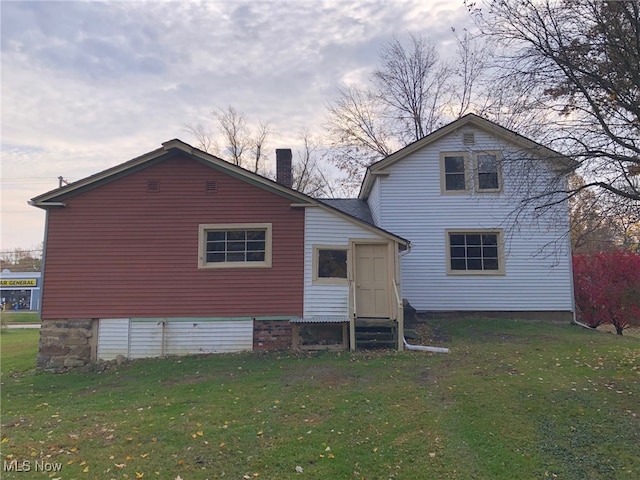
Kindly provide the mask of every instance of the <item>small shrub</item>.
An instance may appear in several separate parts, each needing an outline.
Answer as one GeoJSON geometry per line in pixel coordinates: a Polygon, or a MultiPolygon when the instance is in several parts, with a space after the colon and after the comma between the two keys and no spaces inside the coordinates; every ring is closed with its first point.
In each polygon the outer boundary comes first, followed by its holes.
{"type": "Polygon", "coordinates": [[[627,251],[620,251],[602,252],[593,254],[577,255],[573,256],[573,266],[575,297],[578,317],[589,326],[596,327],[602,324],[612,324],[615,328],[617,333],[621,336],[624,329],[632,325],[640,325],[640,255],[627,251]]]}

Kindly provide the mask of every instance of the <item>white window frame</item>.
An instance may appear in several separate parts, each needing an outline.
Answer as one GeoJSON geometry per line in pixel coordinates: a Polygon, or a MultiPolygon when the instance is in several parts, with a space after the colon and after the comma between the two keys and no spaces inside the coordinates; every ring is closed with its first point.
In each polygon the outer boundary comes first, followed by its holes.
{"type": "Polygon", "coordinates": [[[444,151],[440,153],[440,170],[441,192],[442,194],[451,195],[467,194],[471,192],[471,178],[468,152],[458,151],[444,151]],[[465,190],[448,190],[446,187],[446,177],[445,158],[448,157],[463,157],[464,161],[465,190]]]}
{"type": "Polygon", "coordinates": [[[347,285],[348,282],[350,259],[351,252],[348,246],[334,245],[313,245],[312,278],[312,283],[322,285],[347,285]],[[335,277],[319,277],[319,258],[320,250],[338,250],[345,251],[347,255],[347,278],[335,277]]]}
{"type": "Polygon", "coordinates": [[[204,269],[237,268],[271,268],[272,264],[272,223],[239,223],[237,224],[199,224],[198,247],[198,269],[204,269]],[[243,230],[265,230],[265,257],[264,261],[254,262],[249,261],[217,262],[206,262],[206,253],[207,233],[213,231],[241,231],[243,230]]]}
{"type": "Polygon", "coordinates": [[[498,151],[473,151],[473,160],[474,178],[476,190],[479,193],[498,193],[502,191],[503,182],[502,181],[502,152],[498,151]],[[495,156],[497,169],[497,178],[498,188],[480,188],[480,173],[478,156],[489,155],[495,156]]]}
{"type": "Polygon", "coordinates": [[[447,275],[458,275],[467,276],[471,275],[492,276],[496,276],[505,275],[505,259],[504,252],[503,229],[446,229],[445,232],[446,269],[447,275]],[[457,234],[460,235],[478,235],[495,234],[497,237],[497,250],[498,270],[455,270],[451,268],[451,250],[450,237],[457,234]]]}

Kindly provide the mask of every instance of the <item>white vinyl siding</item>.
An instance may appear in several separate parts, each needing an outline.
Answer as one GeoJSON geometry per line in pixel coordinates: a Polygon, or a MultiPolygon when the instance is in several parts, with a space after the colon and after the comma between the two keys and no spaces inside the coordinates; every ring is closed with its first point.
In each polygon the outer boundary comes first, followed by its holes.
{"type": "Polygon", "coordinates": [[[172,321],[167,324],[166,331],[166,355],[179,355],[247,351],[252,350],[253,342],[253,324],[252,320],[236,321],[222,321],[204,322],[192,319],[187,319],[180,321],[172,321]]]}
{"type": "MultiPolygon", "coordinates": [[[[409,240],[412,246],[410,253],[402,257],[402,293],[417,310],[448,311],[456,310],[481,311],[572,311],[571,270],[568,242],[563,239],[569,226],[566,205],[558,203],[554,215],[535,219],[532,211],[525,212],[514,229],[507,218],[517,204],[517,190],[521,176],[520,166],[503,160],[502,192],[489,194],[468,192],[456,195],[442,195],[441,190],[441,151],[505,151],[505,145],[478,129],[474,129],[476,145],[464,147],[461,133],[452,134],[429,145],[389,167],[391,174],[378,179],[380,186],[380,204],[384,205],[379,226],[409,240]],[[446,231],[490,230],[504,229],[504,276],[447,275],[446,231]]],[[[541,184],[550,179],[551,175],[545,162],[540,161],[537,178],[541,184]]]]}
{"type": "Polygon", "coordinates": [[[360,239],[380,239],[380,236],[338,215],[319,208],[307,208],[305,216],[305,236],[304,295],[304,317],[323,316],[342,316],[347,317],[349,312],[349,288],[348,284],[340,285],[313,284],[313,265],[314,245],[349,247],[349,238],[360,239]]]}
{"type": "Polygon", "coordinates": [[[367,201],[370,209],[373,220],[378,226],[380,221],[381,215],[382,206],[380,203],[380,187],[381,177],[374,177],[373,184],[369,197],[367,201]]]}
{"type": "Polygon", "coordinates": [[[130,335],[129,358],[133,359],[153,357],[159,357],[163,355],[163,326],[161,320],[143,321],[132,320],[130,327],[130,335]]]}
{"type": "Polygon", "coordinates": [[[100,319],[98,330],[98,360],[114,360],[118,354],[131,359],[179,355],[249,351],[253,349],[253,319],[244,319],[175,318],[163,319],[100,319]]]}
{"type": "Polygon", "coordinates": [[[98,325],[98,339],[97,356],[98,360],[114,360],[119,354],[128,358],[129,332],[129,318],[121,319],[100,319],[98,325]]]}

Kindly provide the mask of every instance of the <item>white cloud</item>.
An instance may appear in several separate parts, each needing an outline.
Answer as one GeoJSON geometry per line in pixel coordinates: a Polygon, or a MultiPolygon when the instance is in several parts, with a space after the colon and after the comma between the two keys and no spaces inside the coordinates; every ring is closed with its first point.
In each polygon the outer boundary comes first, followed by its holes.
{"type": "Polygon", "coordinates": [[[161,142],[177,137],[189,142],[195,141],[184,130],[184,125],[211,121],[210,110],[231,104],[255,120],[268,121],[280,135],[272,142],[291,147],[302,126],[320,134],[325,115],[325,106],[341,81],[363,81],[376,65],[378,48],[395,35],[418,31],[439,42],[451,39],[450,27],[470,24],[464,6],[436,0],[310,1],[109,2],[0,2],[2,27],[2,249],[36,244],[43,238],[43,214],[26,203],[29,198],[56,186],[57,175],[76,180],[157,148],[161,142]],[[27,179],[21,187],[12,179],[27,179]]]}

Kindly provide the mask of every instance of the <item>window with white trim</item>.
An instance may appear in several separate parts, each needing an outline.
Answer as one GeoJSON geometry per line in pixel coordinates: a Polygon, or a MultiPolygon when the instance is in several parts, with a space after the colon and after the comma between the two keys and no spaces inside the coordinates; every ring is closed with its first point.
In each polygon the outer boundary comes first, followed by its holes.
{"type": "Polygon", "coordinates": [[[463,152],[448,152],[446,153],[441,153],[441,175],[442,189],[443,193],[465,193],[469,188],[468,167],[467,154],[463,152]]]}
{"type": "Polygon", "coordinates": [[[447,270],[449,274],[504,274],[504,270],[502,250],[502,231],[496,230],[460,231],[448,230],[446,234],[447,252],[447,270]]]}
{"type": "Polygon", "coordinates": [[[502,187],[502,157],[499,151],[479,151],[472,153],[472,160],[469,160],[470,153],[464,152],[440,152],[441,190],[442,194],[470,193],[474,191],[480,193],[500,192],[502,187]]]}
{"type": "Polygon", "coordinates": [[[199,226],[199,268],[271,267],[271,224],[208,224],[199,226]]]}
{"type": "Polygon", "coordinates": [[[501,158],[498,152],[480,152],[475,154],[476,180],[476,187],[478,192],[498,192],[501,188],[501,158]]]}
{"type": "Polygon", "coordinates": [[[314,246],[313,269],[313,282],[321,284],[344,284],[347,282],[348,264],[348,247],[326,246],[314,246]]]}

